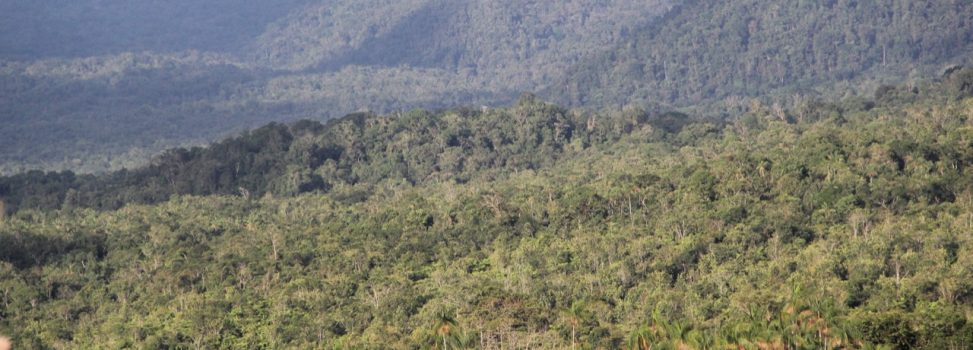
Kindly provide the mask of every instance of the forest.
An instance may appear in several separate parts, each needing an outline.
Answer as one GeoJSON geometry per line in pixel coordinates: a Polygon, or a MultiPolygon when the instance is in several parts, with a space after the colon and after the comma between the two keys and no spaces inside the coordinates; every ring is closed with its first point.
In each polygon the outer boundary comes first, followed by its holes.
{"type": "Polygon", "coordinates": [[[204,147],[171,149],[144,167],[96,175],[38,171],[0,178],[0,330],[20,348],[57,349],[93,348],[203,349],[220,348],[479,349],[551,348],[611,349],[969,349],[973,335],[973,70],[955,67],[933,82],[882,86],[865,98],[768,102],[751,98],[739,113],[722,118],[629,108],[599,113],[560,107],[528,93],[508,108],[473,108],[384,114],[358,113],[323,123],[311,121],[267,125],[204,147]]]}
{"type": "Polygon", "coordinates": [[[971,63],[973,3],[968,1],[848,0],[779,2],[768,0],[576,0],[552,2],[545,0],[285,0],[269,4],[244,0],[191,1],[109,0],[7,0],[0,4],[0,121],[0,174],[8,175],[33,170],[67,170],[88,174],[136,168],[169,148],[204,145],[271,122],[295,122],[304,118],[321,122],[356,112],[391,114],[421,108],[430,110],[508,106],[516,102],[522,92],[529,91],[568,108],[582,108],[606,114],[632,107],[659,113],[676,110],[689,114],[711,117],[738,113],[750,98],[789,99],[788,105],[815,99],[835,101],[854,95],[868,95],[882,85],[910,84],[941,74],[944,67],[971,63]]]}

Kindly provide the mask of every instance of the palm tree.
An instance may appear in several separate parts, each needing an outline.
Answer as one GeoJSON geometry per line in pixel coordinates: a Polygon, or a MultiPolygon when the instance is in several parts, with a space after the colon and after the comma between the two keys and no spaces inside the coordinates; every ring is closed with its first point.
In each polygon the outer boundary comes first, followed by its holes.
{"type": "Polygon", "coordinates": [[[453,318],[449,316],[442,312],[439,317],[437,324],[436,332],[441,336],[443,344],[443,350],[447,350],[447,338],[448,336],[456,326],[456,322],[453,318]]]}
{"type": "Polygon", "coordinates": [[[477,333],[469,331],[465,329],[460,329],[452,333],[451,340],[454,348],[467,349],[474,348],[474,344],[478,339],[477,333]]]}
{"type": "Polygon", "coordinates": [[[631,336],[629,342],[629,350],[650,350],[653,340],[654,336],[654,332],[652,328],[647,325],[643,325],[634,332],[631,336]]]}
{"type": "Polygon", "coordinates": [[[562,317],[564,317],[566,321],[572,328],[572,349],[576,349],[577,340],[576,335],[577,328],[582,322],[585,316],[585,301],[575,301],[570,308],[562,311],[562,317]]]}

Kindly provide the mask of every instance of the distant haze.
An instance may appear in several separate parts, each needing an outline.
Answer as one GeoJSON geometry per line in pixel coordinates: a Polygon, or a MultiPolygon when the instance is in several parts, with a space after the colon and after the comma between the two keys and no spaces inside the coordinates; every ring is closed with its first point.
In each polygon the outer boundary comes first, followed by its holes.
{"type": "Polygon", "coordinates": [[[248,0],[173,0],[165,1],[143,0],[6,0],[0,3],[0,57],[17,59],[30,59],[56,57],[71,58],[143,51],[169,52],[193,49],[218,52],[237,51],[263,32],[268,24],[297,9],[309,0],[252,1],[248,0]]]}
{"type": "Polygon", "coordinates": [[[0,174],[35,168],[92,172],[140,165],[163,149],[177,145],[199,144],[273,121],[325,120],[357,111],[386,112],[399,110],[508,105],[523,92],[535,92],[545,99],[571,107],[598,109],[632,106],[654,109],[694,108],[719,115],[719,107],[755,96],[815,98],[822,95],[873,91],[878,83],[893,83],[967,61],[973,46],[973,2],[914,2],[898,0],[782,3],[770,0],[705,1],[663,0],[473,0],[289,0],[268,2],[236,0],[191,1],[107,0],[0,1],[0,166],[0,174]]]}

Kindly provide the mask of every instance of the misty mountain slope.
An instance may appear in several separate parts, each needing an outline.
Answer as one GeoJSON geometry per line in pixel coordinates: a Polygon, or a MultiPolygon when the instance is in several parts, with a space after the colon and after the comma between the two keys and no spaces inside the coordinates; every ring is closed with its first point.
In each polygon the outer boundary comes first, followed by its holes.
{"type": "Polygon", "coordinates": [[[149,0],[5,0],[0,3],[0,58],[26,60],[54,57],[73,58],[146,51],[159,52],[175,52],[193,49],[215,52],[237,52],[262,33],[267,25],[297,9],[311,0],[276,0],[271,2],[239,0],[210,0],[206,1],[184,0],[155,1],[149,0]]]}
{"type": "Polygon", "coordinates": [[[967,62],[973,49],[970,20],[973,6],[969,1],[919,3],[887,0],[876,2],[777,3],[767,0],[748,0],[728,2],[667,0],[562,1],[518,0],[480,1],[409,0],[325,1],[293,0],[277,4],[237,4],[238,0],[224,0],[203,4],[178,1],[169,4],[87,0],[61,5],[15,1],[2,3],[0,38],[0,174],[29,169],[99,171],[143,164],[150,155],[169,147],[207,141],[268,122],[302,119],[325,120],[357,111],[390,112],[397,110],[509,104],[523,91],[534,91],[563,105],[593,109],[657,105],[705,109],[727,97],[739,100],[766,94],[817,94],[851,90],[871,92],[878,83],[894,83],[940,72],[947,64],[967,62]]]}
{"type": "Polygon", "coordinates": [[[781,2],[765,0],[737,1],[689,1],[660,21],[638,31],[634,38],[574,68],[561,84],[556,84],[547,95],[575,105],[616,105],[657,101],[684,105],[732,95],[754,96],[785,88],[808,88],[819,84],[868,77],[896,76],[905,77],[917,70],[937,70],[950,63],[962,63],[973,46],[973,3],[966,1],[921,2],[894,0],[871,1],[781,2]]]}
{"type": "Polygon", "coordinates": [[[423,0],[407,1],[374,0],[354,1],[345,1],[337,0],[310,5],[270,25],[251,45],[250,59],[268,66],[296,68],[303,68],[323,61],[327,61],[360,47],[367,39],[386,34],[392,30],[395,23],[423,6],[427,1],[423,0]]]}
{"type": "Polygon", "coordinates": [[[214,57],[187,58],[150,55],[130,55],[70,61],[48,61],[27,65],[7,65],[0,69],[0,142],[0,173],[13,173],[33,168],[50,169],[70,169],[85,173],[141,165],[154,154],[175,146],[207,143],[211,140],[270,122],[303,119],[323,119],[358,110],[383,111],[418,107],[439,108],[469,104],[495,105],[507,100],[513,92],[497,93],[456,78],[456,74],[441,69],[407,69],[372,67],[348,67],[334,73],[274,75],[214,57]]]}
{"type": "MultiPolygon", "coordinates": [[[[165,148],[212,139],[267,122],[306,118],[322,120],[361,110],[381,112],[415,108],[445,108],[463,105],[494,105],[508,103],[523,91],[537,90],[587,53],[605,50],[624,33],[668,9],[668,1],[623,1],[601,2],[581,0],[557,4],[520,0],[496,2],[388,1],[330,1],[298,6],[296,1],[266,14],[260,21],[274,23],[245,50],[255,54],[235,56],[232,51],[240,40],[199,51],[164,52],[193,46],[159,46],[152,52],[20,62],[8,61],[0,66],[0,77],[4,82],[0,118],[10,122],[0,125],[0,173],[16,172],[26,168],[69,169],[86,172],[133,166],[165,148]],[[290,15],[274,19],[285,7],[290,15]]],[[[147,27],[125,34],[109,35],[121,46],[129,35],[159,41],[147,27]]],[[[48,14],[68,18],[82,12],[78,3],[48,14]]],[[[98,3],[109,13],[118,13],[137,5],[98,3]]],[[[195,40],[211,40],[214,33],[200,30],[198,35],[179,34],[195,40]]],[[[34,11],[56,11],[55,7],[36,5],[34,11]]],[[[195,8],[187,4],[177,3],[170,10],[195,8]]],[[[42,31],[42,26],[29,27],[20,31],[42,31]]],[[[100,44],[91,44],[93,52],[100,52],[100,44]]],[[[77,32],[82,38],[96,30],[77,32]]],[[[147,49],[139,43],[132,50],[147,49]]],[[[49,37],[41,42],[57,43],[49,37]]],[[[241,29],[240,39],[249,31],[241,29]]]]}
{"type": "Polygon", "coordinates": [[[578,0],[555,3],[533,0],[473,1],[460,2],[439,0],[408,1],[367,1],[319,3],[297,12],[274,25],[256,41],[254,59],[272,66],[296,68],[318,67],[330,68],[354,65],[409,66],[490,70],[515,67],[527,62],[575,60],[582,54],[607,49],[630,29],[648,22],[667,11],[674,1],[668,0],[635,1],[631,0],[596,1],[578,0]]]}

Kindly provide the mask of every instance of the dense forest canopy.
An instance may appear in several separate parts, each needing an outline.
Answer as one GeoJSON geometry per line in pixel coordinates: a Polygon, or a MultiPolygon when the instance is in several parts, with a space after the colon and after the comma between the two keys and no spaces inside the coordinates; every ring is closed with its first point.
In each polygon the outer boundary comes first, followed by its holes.
{"type": "Polygon", "coordinates": [[[396,115],[355,114],[325,123],[272,124],[206,147],[171,150],[144,168],[96,176],[68,173],[34,173],[1,178],[0,190],[6,206],[0,224],[0,331],[28,348],[629,348],[817,348],[967,349],[973,342],[973,243],[969,235],[973,214],[973,72],[958,68],[936,83],[882,87],[872,97],[776,106],[753,100],[747,110],[725,121],[668,113],[657,114],[631,109],[602,115],[560,108],[527,94],[510,109],[418,111],[396,115]]]}
{"type": "Polygon", "coordinates": [[[8,335],[19,349],[640,349],[973,349],[973,67],[973,1],[569,0],[291,0],[281,1],[11,0],[0,2],[0,344],[8,335]]]}
{"type": "Polygon", "coordinates": [[[439,0],[292,0],[267,3],[233,0],[200,2],[95,0],[32,2],[13,0],[0,5],[0,120],[0,173],[9,174],[35,169],[89,173],[137,167],[171,146],[201,145],[272,121],[325,120],[360,111],[387,113],[407,110],[510,105],[526,90],[562,104],[597,111],[638,107],[656,112],[691,107],[693,114],[720,115],[724,106],[767,94],[795,98],[841,98],[847,91],[869,93],[881,84],[906,82],[940,73],[948,65],[969,63],[972,5],[967,1],[831,1],[825,2],[633,0],[594,1],[484,0],[458,2],[439,0]]]}
{"type": "Polygon", "coordinates": [[[411,184],[448,180],[464,183],[478,177],[497,176],[514,171],[546,167],[592,144],[603,144],[656,125],[662,130],[676,130],[689,121],[687,116],[670,113],[652,114],[639,110],[631,110],[603,117],[578,110],[568,110],[542,102],[535,95],[525,94],[515,107],[507,109],[464,109],[438,113],[421,110],[391,115],[357,113],[322,124],[308,119],[289,125],[273,123],[205,147],[172,149],[158,157],[147,167],[98,176],[59,172],[32,171],[0,179],[0,194],[12,211],[21,208],[57,209],[67,200],[71,205],[114,210],[125,204],[162,202],[177,194],[208,195],[236,195],[242,192],[258,197],[267,194],[286,196],[341,187],[358,187],[367,192],[385,181],[401,181],[411,184]]]}

